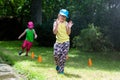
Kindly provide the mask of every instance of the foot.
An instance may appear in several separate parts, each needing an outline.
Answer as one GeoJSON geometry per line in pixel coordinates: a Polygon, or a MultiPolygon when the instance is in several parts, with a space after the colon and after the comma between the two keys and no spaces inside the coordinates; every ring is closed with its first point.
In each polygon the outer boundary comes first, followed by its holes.
{"type": "Polygon", "coordinates": [[[20,56],[23,52],[24,51],[19,51],[18,53],[20,56]]]}
{"type": "Polygon", "coordinates": [[[28,54],[24,55],[27,56],[28,56],[28,54]]]}
{"type": "Polygon", "coordinates": [[[62,72],[58,72],[58,74],[64,74],[63,70],[62,72]]]}
{"type": "Polygon", "coordinates": [[[56,66],[56,70],[58,71],[59,70],[59,66],[56,66]]]}

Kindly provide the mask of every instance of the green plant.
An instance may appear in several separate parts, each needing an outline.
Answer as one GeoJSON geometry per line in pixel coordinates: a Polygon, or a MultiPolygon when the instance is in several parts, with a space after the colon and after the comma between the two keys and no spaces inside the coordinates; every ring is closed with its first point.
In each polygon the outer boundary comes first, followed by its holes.
{"type": "Polygon", "coordinates": [[[109,42],[110,41],[108,41],[104,38],[102,33],[101,33],[99,28],[96,26],[93,25],[95,24],[90,24],[89,23],[88,28],[81,30],[81,31],[80,35],[79,35],[75,37],[74,37],[73,41],[73,45],[79,49],[86,51],[104,51],[109,47],[106,45],[110,45],[109,42]]]}

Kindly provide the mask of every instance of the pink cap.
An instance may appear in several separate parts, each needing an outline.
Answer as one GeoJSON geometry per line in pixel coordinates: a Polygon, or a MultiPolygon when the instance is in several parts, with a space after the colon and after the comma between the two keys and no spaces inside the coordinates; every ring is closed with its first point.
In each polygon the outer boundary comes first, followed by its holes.
{"type": "Polygon", "coordinates": [[[31,21],[29,21],[28,24],[28,28],[33,28],[34,27],[34,23],[31,21]]]}

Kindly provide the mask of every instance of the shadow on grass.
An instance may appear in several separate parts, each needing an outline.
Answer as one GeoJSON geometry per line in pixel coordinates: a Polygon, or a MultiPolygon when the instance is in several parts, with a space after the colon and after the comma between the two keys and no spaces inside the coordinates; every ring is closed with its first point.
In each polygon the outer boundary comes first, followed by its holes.
{"type": "Polygon", "coordinates": [[[76,74],[68,73],[63,74],[67,77],[72,78],[72,77],[76,78],[80,78],[82,77],[76,74]]]}

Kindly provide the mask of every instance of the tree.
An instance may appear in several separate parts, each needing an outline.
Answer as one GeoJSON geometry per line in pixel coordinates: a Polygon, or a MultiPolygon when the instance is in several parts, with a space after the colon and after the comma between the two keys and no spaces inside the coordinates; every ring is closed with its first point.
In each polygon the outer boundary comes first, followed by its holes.
{"type": "Polygon", "coordinates": [[[72,13],[72,18],[74,22],[75,25],[74,32],[75,35],[78,35],[80,31],[81,30],[85,28],[86,28],[89,23],[94,23],[94,25],[99,26],[101,30],[101,31],[103,34],[103,36],[108,38],[108,42],[110,41],[114,47],[114,49],[120,50],[120,44],[119,46],[120,42],[120,37],[117,35],[120,35],[120,26],[119,28],[120,22],[120,15],[119,17],[120,11],[120,0],[81,0],[77,1],[78,0],[74,1],[73,1],[72,5],[75,5],[71,8],[75,10],[72,13]]]}
{"type": "Polygon", "coordinates": [[[26,22],[27,22],[29,18],[30,20],[30,0],[0,0],[0,25],[1,23],[0,32],[0,39],[3,40],[13,40],[17,39],[17,36],[21,33],[22,29],[26,26],[26,22]]]}
{"type": "Polygon", "coordinates": [[[42,22],[42,1],[40,0],[32,0],[31,9],[31,15],[33,16],[31,16],[36,24],[40,24],[41,26],[42,22]]]}

